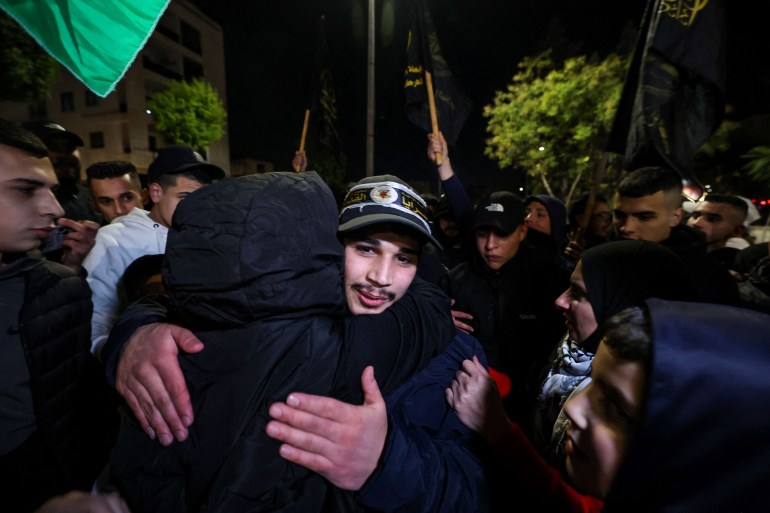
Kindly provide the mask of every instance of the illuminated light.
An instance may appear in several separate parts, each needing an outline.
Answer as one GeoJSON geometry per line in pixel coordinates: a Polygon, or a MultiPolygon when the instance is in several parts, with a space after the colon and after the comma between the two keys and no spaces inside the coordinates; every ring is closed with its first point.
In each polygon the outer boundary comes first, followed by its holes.
{"type": "Polygon", "coordinates": [[[524,190],[523,186],[522,188],[521,186],[519,189],[520,192],[523,192],[524,190]]]}
{"type": "Polygon", "coordinates": [[[151,115],[152,113],[153,112],[149,109],[146,109],[146,114],[151,115]]]}
{"type": "Polygon", "coordinates": [[[538,151],[545,151],[545,147],[544,146],[540,146],[538,149],[538,151]]]}

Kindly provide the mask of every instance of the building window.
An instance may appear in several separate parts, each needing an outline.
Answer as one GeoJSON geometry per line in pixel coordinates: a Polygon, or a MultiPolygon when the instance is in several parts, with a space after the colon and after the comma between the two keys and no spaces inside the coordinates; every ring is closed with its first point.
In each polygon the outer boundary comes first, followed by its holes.
{"type": "Polygon", "coordinates": [[[71,92],[65,92],[60,95],[61,112],[73,112],[75,109],[74,98],[74,94],[71,92]]]}
{"type": "Polygon", "coordinates": [[[204,76],[202,64],[187,58],[184,58],[183,62],[184,70],[184,77],[185,81],[190,81],[195,78],[202,77],[204,76]]]}
{"type": "Polygon", "coordinates": [[[104,132],[89,132],[90,148],[104,148],[105,144],[104,143],[104,132]]]}
{"type": "Polygon", "coordinates": [[[88,107],[95,106],[99,104],[99,97],[91,91],[86,89],[85,94],[85,105],[88,107]]]}
{"type": "Polygon", "coordinates": [[[181,20],[180,24],[181,32],[181,45],[198,54],[202,52],[200,32],[195,28],[181,20]]]}

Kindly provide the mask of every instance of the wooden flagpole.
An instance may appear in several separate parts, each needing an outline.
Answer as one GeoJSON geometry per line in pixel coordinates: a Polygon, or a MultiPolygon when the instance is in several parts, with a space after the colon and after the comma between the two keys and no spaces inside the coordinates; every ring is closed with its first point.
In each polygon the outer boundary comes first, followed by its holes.
{"type": "MultiPolygon", "coordinates": [[[[301,135],[301,139],[299,148],[299,152],[304,152],[305,145],[307,132],[309,121],[310,109],[306,109],[304,118],[304,122],[301,135]]],[[[295,167],[295,172],[300,172],[300,167],[298,163],[295,167]]]]}
{"type": "MultiPolygon", "coordinates": [[[[428,96],[433,135],[437,135],[439,131],[437,119],[433,86],[432,81],[432,73],[426,70],[425,73],[426,84],[428,96]]],[[[436,159],[436,165],[439,166],[443,163],[442,154],[437,151],[435,155],[436,159]]]]}

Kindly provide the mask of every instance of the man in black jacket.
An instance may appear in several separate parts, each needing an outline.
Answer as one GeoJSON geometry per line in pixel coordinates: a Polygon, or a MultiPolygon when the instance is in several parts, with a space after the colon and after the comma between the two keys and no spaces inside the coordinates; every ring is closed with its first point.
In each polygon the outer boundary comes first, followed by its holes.
{"type": "Polygon", "coordinates": [[[54,229],[54,220],[64,213],[54,195],[57,179],[43,143],[32,134],[0,118],[0,494],[5,505],[17,512],[31,512],[47,499],[73,489],[90,491],[93,482],[105,464],[116,428],[117,410],[98,364],[90,353],[91,292],[84,278],[69,267],[45,259],[37,250],[54,229]]]}
{"type": "MultiPolygon", "coordinates": [[[[315,173],[278,173],[226,181],[189,197],[176,213],[163,268],[171,304],[170,314],[203,340],[203,344],[181,328],[155,324],[138,328],[121,353],[117,346],[122,333],[133,332],[132,311],[118,325],[103,354],[109,362],[119,359],[116,383],[146,429],[155,429],[163,447],[142,434],[131,421],[110,462],[113,474],[130,504],[139,505],[139,511],[175,511],[183,495],[190,510],[240,509],[244,506],[304,511],[311,507],[326,511],[357,510],[364,505],[380,510],[437,511],[486,510],[482,467],[466,443],[471,434],[461,426],[444,401],[443,392],[463,358],[484,354],[475,338],[457,334],[450,320],[448,299],[436,287],[415,279],[421,246],[432,239],[424,202],[407,184],[390,174],[364,179],[348,192],[339,219],[339,236],[344,242],[344,287],[340,267],[342,250],[336,239],[337,219],[327,219],[332,197],[319,189],[315,173]],[[360,491],[354,497],[334,488],[325,497],[317,479],[279,459],[277,442],[267,443],[261,419],[270,403],[295,390],[331,395],[358,404],[363,400],[359,378],[364,367],[372,365],[387,396],[394,428],[383,431],[373,464],[357,484],[342,488],[360,491]],[[182,390],[188,419],[173,431],[182,444],[174,444],[148,411],[160,402],[147,395],[182,390]],[[325,335],[328,323],[320,319],[346,303],[333,298],[343,292],[351,317],[346,317],[338,336],[325,335]],[[273,349],[264,348],[278,333],[281,348],[308,347],[295,362],[295,350],[276,360],[273,349]],[[406,475],[401,471],[405,458],[413,468],[426,468],[418,474],[406,475]],[[152,383],[152,376],[162,376],[161,382],[174,384],[181,377],[180,389],[152,383]],[[303,491],[285,495],[287,485],[303,491]],[[164,338],[163,331],[175,333],[178,339],[164,338]],[[175,356],[177,345],[189,353],[175,356]],[[181,474],[172,469],[189,468],[181,474]]],[[[139,314],[140,323],[168,318],[161,310],[159,316],[139,314]]]]}
{"type": "Polygon", "coordinates": [[[526,425],[533,407],[541,371],[564,331],[564,324],[553,302],[569,285],[569,271],[551,259],[542,258],[525,240],[527,232],[523,202],[512,192],[498,191],[489,195],[478,204],[475,214],[474,227],[477,252],[472,259],[451,270],[442,286],[449,296],[454,300],[453,315],[457,327],[473,334],[481,343],[488,357],[492,375],[496,380],[510,418],[526,425]]]}
{"type": "Polygon", "coordinates": [[[739,304],[738,286],[728,271],[707,253],[707,240],[703,233],[683,224],[684,211],[682,207],[682,180],[674,171],[661,167],[644,167],[629,173],[619,184],[613,212],[613,223],[618,236],[625,239],[637,239],[660,243],[678,255],[687,268],[699,295],[706,303],[739,304]]]}

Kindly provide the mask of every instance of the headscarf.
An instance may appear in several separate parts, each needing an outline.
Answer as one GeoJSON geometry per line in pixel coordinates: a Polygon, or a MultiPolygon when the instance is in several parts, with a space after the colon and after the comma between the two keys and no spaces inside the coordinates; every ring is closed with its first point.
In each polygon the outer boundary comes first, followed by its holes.
{"type": "MultiPolygon", "coordinates": [[[[646,299],[653,297],[664,299],[685,300],[697,300],[689,275],[682,261],[671,251],[658,243],[639,240],[622,240],[605,243],[586,250],[581,256],[582,270],[588,297],[599,325],[606,319],[630,306],[637,306],[646,299]]],[[[579,345],[594,354],[602,334],[598,330],[579,345]]]]}

